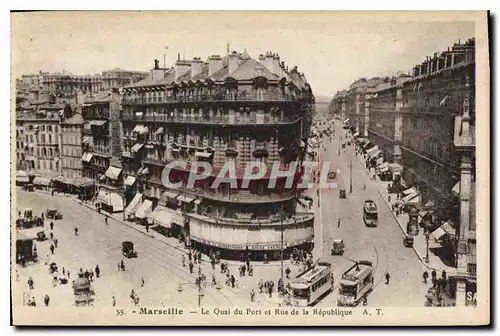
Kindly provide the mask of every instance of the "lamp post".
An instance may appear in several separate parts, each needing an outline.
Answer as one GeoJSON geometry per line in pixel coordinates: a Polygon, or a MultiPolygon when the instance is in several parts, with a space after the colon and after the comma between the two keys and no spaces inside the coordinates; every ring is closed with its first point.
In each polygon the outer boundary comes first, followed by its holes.
{"type": "MultiPolygon", "coordinates": [[[[281,205],[280,216],[281,237],[281,267],[280,271],[281,275],[280,281],[283,283],[284,279],[283,274],[284,276],[284,229],[283,225],[284,217],[284,210],[283,205],[281,205]]],[[[284,283],[283,285],[280,289],[281,294],[283,291],[284,283]]]]}
{"type": "Polygon", "coordinates": [[[350,193],[352,193],[353,192],[352,187],[352,159],[350,159],[349,167],[350,169],[350,193]]]}
{"type": "Polygon", "coordinates": [[[429,231],[427,231],[425,232],[426,246],[426,251],[425,262],[428,263],[429,263],[429,231]]]}

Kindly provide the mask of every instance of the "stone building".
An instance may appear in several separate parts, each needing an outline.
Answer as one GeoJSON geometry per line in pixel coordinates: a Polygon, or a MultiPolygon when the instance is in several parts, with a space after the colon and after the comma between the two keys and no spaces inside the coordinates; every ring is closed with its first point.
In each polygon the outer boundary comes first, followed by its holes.
{"type": "Polygon", "coordinates": [[[62,176],[65,181],[70,181],[82,176],[82,164],[81,160],[82,154],[82,133],[84,120],[80,114],[75,114],[69,118],[62,120],[60,124],[61,128],[61,160],[62,176]]]}
{"type": "Polygon", "coordinates": [[[293,247],[307,247],[313,241],[313,213],[297,212],[296,189],[284,189],[285,177],[278,179],[276,186],[268,188],[268,176],[242,187],[240,180],[247,162],[263,162],[269,168],[276,162],[283,170],[293,161],[302,159],[306,148],[314,100],[311,89],[303,74],[295,67],[288,71],[278,55],[269,52],[259,56],[258,60],[253,59],[245,52],[241,53],[233,52],[224,57],[213,55],[205,62],[198,58],[189,61],[178,59],[173,68],[161,69],[157,60],[149,78],[123,88],[123,171],[126,187],[133,198],[125,210],[128,217],[149,218],[184,238],[187,243],[205,251],[216,250],[229,257],[238,258],[244,253],[254,259],[279,257],[281,249],[288,251],[293,247]],[[195,190],[186,188],[189,166],[198,161],[209,162],[214,169],[210,177],[195,184],[195,190]],[[236,186],[225,183],[215,188],[210,188],[217,172],[227,162],[234,162],[239,182],[236,186]],[[187,167],[175,167],[170,174],[170,180],[182,182],[183,187],[176,189],[167,189],[160,179],[165,165],[174,161],[186,163],[187,167]]]}
{"type": "Polygon", "coordinates": [[[49,92],[57,94],[74,94],[77,92],[82,92],[86,94],[91,92],[96,93],[101,90],[103,84],[102,79],[100,74],[90,75],[76,75],[66,72],[60,73],[52,73],[43,75],[43,85],[49,92]]]}
{"type": "Polygon", "coordinates": [[[116,88],[120,88],[125,86],[131,84],[141,81],[149,76],[149,72],[137,71],[125,70],[117,68],[107,71],[103,71],[101,76],[102,78],[102,90],[110,90],[116,88]]]}
{"type": "Polygon", "coordinates": [[[122,189],[123,182],[121,172],[121,124],[119,119],[121,98],[117,89],[102,91],[95,95],[91,95],[84,100],[82,116],[84,120],[83,156],[80,157],[83,165],[83,176],[94,180],[96,188],[95,192],[104,207],[113,212],[119,211],[123,211],[123,193],[122,189]]]}

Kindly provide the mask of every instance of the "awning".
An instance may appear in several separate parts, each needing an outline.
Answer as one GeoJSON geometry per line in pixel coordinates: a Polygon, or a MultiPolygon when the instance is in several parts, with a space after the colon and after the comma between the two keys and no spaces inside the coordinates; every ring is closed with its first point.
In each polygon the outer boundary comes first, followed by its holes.
{"type": "Polygon", "coordinates": [[[359,136],[359,132],[355,132],[353,135],[353,137],[358,137],[359,136]]]}
{"type": "Polygon", "coordinates": [[[348,118],[346,119],[342,122],[346,123],[350,121],[350,119],[348,118]]]}
{"type": "Polygon", "coordinates": [[[113,207],[113,211],[122,211],[123,209],[123,200],[121,196],[115,192],[112,192],[104,189],[100,189],[97,198],[100,202],[113,207]]]}
{"type": "Polygon", "coordinates": [[[172,224],[172,217],[168,210],[164,207],[161,206],[157,206],[154,211],[153,211],[146,216],[148,219],[154,221],[155,224],[158,224],[166,228],[171,228],[172,224]]]}
{"type": "Polygon", "coordinates": [[[461,196],[460,195],[460,182],[457,182],[452,189],[452,193],[457,197],[461,196]]]}
{"type": "Polygon", "coordinates": [[[431,234],[436,240],[440,240],[446,233],[440,226],[439,228],[432,232],[431,234]]]}
{"type": "Polygon", "coordinates": [[[378,151],[373,152],[370,154],[369,155],[370,158],[374,158],[375,157],[382,153],[381,150],[376,150],[378,151]]]}
{"type": "Polygon", "coordinates": [[[451,236],[455,236],[456,235],[456,231],[451,222],[447,221],[441,227],[447,234],[451,236]]]}
{"type": "Polygon", "coordinates": [[[179,194],[178,192],[170,191],[165,191],[162,195],[163,198],[176,199],[179,194]]]}
{"type": "Polygon", "coordinates": [[[366,150],[366,154],[370,155],[380,149],[379,148],[377,145],[371,148],[366,150]]]}
{"type": "Polygon", "coordinates": [[[102,127],[100,126],[106,125],[104,124],[108,121],[106,120],[91,120],[90,123],[91,126],[97,126],[102,127]]]}
{"type": "MultiPolygon", "coordinates": [[[[368,141],[364,143],[363,148],[365,149],[369,147],[371,145],[373,145],[371,141],[368,140],[368,141]]],[[[378,150],[378,147],[377,148],[378,150]]]]}
{"type": "Polygon", "coordinates": [[[382,157],[378,157],[376,161],[377,168],[378,168],[382,165],[384,164],[384,158],[382,157]]]}
{"type": "Polygon", "coordinates": [[[128,186],[133,186],[136,180],[136,178],[135,177],[130,175],[131,176],[128,176],[124,182],[125,185],[128,186]]]}
{"type": "Polygon", "coordinates": [[[305,147],[306,146],[304,141],[302,140],[301,139],[300,147],[305,147]]]}
{"type": "Polygon", "coordinates": [[[382,163],[378,168],[380,173],[381,172],[385,172],[389,170],[389,166],[387,162],[382,163]]]}
{"type": "Polygon", "coordinates": [[[156,135],[163,134],[164,132],[164,131],[163,127],[160,127],[160,128],[156,130],[154,134],[156,135]]]}
{"type": "Polygon", "coordinates": [[[88,136],[85,136],[82,141],[83,144],[90,144],[92,140],[92,137],[88,136]]]}
{"type": "Polygon", "coordinates": [[[418,191],[414,188],[410,188],[405,190],[404,190],[401,192],[405,195],[407,195],[412,194],[417,192],[418,191]]]}
{"type": "Polygon", "coordinates": [[[138,193],[137,193],[127,207],[126,206],[125,213],[126,215],[130,215],[134,214],[137,209],[140,205],[142,200],[142,194],[138,193]]]}
{"type": "Polygon", "coordinates": [[[91,153],[84,153],[82,157],[82,161],[86,162],[90,162],[93,157],[93,154],[91,153]]]}
{"type": "Polygon", "coordinates": [[[390,165],[389,163],[389,168],[391,171],[391,172],[395,173],[399,172],[400,174],[403,170],[403,168],[400,164],[396,163],[391,163],[390,165]]]}
{"type": "Polygon", "coordinates": [[[152,202],[149,200],[145,200],[137,209],[135,216],[136,217],[140,219],[144,219],[152,210],[152,206],[153,206],[152,202]]]}
{"type": "Polygon", "coordinates": [[[197,152],[199,151],[195,152],[195,156],[205,158],[210,158],[213,154],[214,153],[204,152],[197,152]]]}
{"type": "Polygon", "coordinates": [[[194,202],[194,204],[198,205],[203,201],[200,199],[196,199],[194,202]]]}
{"type": "Polygon", "coordinates": [[[142,132],[141,131],[144,127],[144,126],[139,124],[137,125],[136,125],[132,131],[133,132],[138,133],[142,132]]]}
{"type": "Polygon", "coordinates": [[[138,174],[141,175],[147,175],[149,173],[149,169],[146,167],[142,167],[138,170],[138,174]]]}
{"type": "Polygon", "coordinates": [[[195,199],[195,198],[188,195],[182,195],[182,194],[178,196],[177,199],[181,201],[181,202],[190,203],[195,199]]]}
{"type": "Polygon", "coordinates": [[[143,146],[143,144],[142,143],[138,143],[136,144],[131,148],[131,152],[134,153],[138,152],[143,146]]]}
{"type": "Polygon", "coordinates": [[[147,134],[149,131],[148,127],[143,127],[139,132],[139,134],[147,134]]]}
{"type": "Polygon", "coordinates": [[[23,183],[29,183],[29,176],[27,175],[20,174],[19,175],[20,171],[18,171],[16,177],[16,182],[23,183]]]}
{"type": "Polygon", "coordinates": [[[117,180],[122,170],[122,169],[117,167],[109,166],[105,174],[108,178],[115,180],[117,180]]]}
{"type": "Polygon", "coordinates": [[[45,186],[49,186],[51,183],[50,179],[45,178],[41,177],[35,177],[33,181],[33,184],[38,185],[45,186]]]}
{"type": "Polygon", "coordinates": [[[410,194],[406,196],[402,199],[402,203],[405,204],[418,204],[420,200],[419,194],[418,192],[416,193],[410,194]]]}

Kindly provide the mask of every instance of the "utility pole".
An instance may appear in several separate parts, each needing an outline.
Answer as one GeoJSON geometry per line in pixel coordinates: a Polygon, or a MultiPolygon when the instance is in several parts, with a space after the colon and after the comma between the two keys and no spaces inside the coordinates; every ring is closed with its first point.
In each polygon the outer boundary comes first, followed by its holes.
{"type": "Polygon", "coordinates": [[[202,281],[201,276],[201,265],[199,265],[198,272],[198,306],[201,307],[202,287],[201,282],[202,281]]]}
{"type": "Polygon", "coordinates": [[[350,171],[350,193],[354,192],[352,190],[352,159],[350,159],[350,165],[349,163],[350,171]]]}
{"type": "Polygon", "coordinates": [[[280,273],[281,271],[281,277],[280,279],[283,286],[284,288],[284,276],[283,278],[284,272],[284,229],[283,225],[284,217],[284,209],[282,204],[281,206],[280,220],[281,232],[281,268],[280,273]]]}

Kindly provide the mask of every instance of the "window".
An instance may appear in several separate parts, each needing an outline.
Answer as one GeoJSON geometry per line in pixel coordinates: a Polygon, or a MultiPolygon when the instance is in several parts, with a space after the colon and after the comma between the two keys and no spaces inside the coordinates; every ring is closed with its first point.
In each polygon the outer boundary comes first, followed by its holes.
{"type": "Polygon", "coordinates": [[[467,265],[467,272],[471,275],[476,275],[477,266],[476,263],[470,263],[468,264],[467,265]]]}

